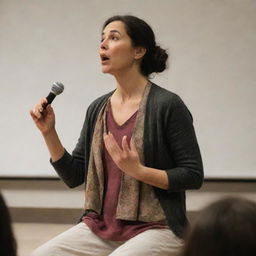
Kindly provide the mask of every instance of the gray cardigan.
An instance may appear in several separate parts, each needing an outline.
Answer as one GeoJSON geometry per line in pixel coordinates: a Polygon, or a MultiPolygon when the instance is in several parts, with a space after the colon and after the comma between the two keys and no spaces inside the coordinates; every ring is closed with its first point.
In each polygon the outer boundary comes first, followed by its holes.
{"type": "MultiPolygon", "coordinates": [[[[203,168],[201,156],[194,129],[192,117],[189,111],[179,96],[169,91],[154,84],[152,84],[147,101],[144,128],[144,155],[145,165],[152,168],[162,169],[168,174],[169,186],[168,190],[164,190],[156,187],[154,189],[166,216],[169,226],[177,236],[182,237],[187,224],[185,198],[185,190],[190,189],[197,189],[201,187],[203,180],[203,168]]],[[[69,187],[73,188],[86,182],[87,171],[92,137],[97,116],[102,106],[113,92],[111,92],[95,100],[88,108],[85,119],[85,121],[77,144],[71,156],[66,150],[63,157],[52,164],[58,174],[69,187]]]]}

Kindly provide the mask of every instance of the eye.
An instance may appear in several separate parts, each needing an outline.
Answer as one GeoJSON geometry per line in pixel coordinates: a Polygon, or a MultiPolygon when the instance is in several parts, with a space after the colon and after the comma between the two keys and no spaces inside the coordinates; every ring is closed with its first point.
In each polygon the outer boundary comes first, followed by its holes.
{"type": "Polygon", "coordinates": [[[112,36],[111,39],[115,41],[117,41],[119,38],[116,36],[112,36]]]}

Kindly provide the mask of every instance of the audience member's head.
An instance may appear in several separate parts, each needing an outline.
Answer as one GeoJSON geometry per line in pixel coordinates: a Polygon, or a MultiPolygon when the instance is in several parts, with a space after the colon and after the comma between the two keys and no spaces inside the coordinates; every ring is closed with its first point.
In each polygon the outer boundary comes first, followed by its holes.
{"type": "Polygon", "coordinates": [[[201,211],[196,221],[187,237],[182,255],[183,256],[247,256],[256,255],[256,203],[245,199],[229,197],[213,203],[201,211]]]}
{"type": "Polygon", "coordinates": [[[16,256],[16,243],[12,229],[10,216],[9,213],[8,209],[2,196],[0,192],[0,256],[16,256]]]}

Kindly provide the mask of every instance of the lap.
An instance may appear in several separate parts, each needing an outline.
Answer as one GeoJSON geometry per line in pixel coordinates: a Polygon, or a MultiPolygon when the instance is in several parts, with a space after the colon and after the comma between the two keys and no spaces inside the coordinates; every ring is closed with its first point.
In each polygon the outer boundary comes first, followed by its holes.
{"type": "Polygon", "coordinates": [[[180,250],[183,244],[183,240],[177,237],[171,230],[167,229],[152,229],[141,233],[127,241],[121,245],[108,256],[150,256],[176,256],[180,254],[180,250]]]}
{"type": "Polygon", "coordinates": [[[73,255],[80,256],[132,256],[140,256],[157,255],[166,256],[164,255],[173,256],[177,256],[182,244],[182,240],[176,237],[170,229],[153,229],[145,231],[124,242],[120,242],[110,241],[102,239],[96,235],[82,222],[52,239],[35,250],[30,256],[69,256],[73,255]]]}
{"type": "Polygon", "coordinates": [[[114,242],[104,240],[95,235],[83,222],[80,223],[57,236],[41,246],[32,252],[31,256],[69,256],[73,255],[82,256],[99,256],[97,255],[106,256],[108,255],[121,243],[117,244],[114,242]]]}

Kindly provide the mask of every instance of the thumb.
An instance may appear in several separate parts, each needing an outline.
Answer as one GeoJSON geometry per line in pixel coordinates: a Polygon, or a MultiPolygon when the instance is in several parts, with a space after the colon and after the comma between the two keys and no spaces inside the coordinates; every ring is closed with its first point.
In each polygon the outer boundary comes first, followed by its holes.
{"type": "Polygon", "coordinates": [[[48,114],[53,115],[54,113],[52,106],[50,104],[48,105],[47,105],[46,109],[45,109],[47,113],[48,114]]]}

